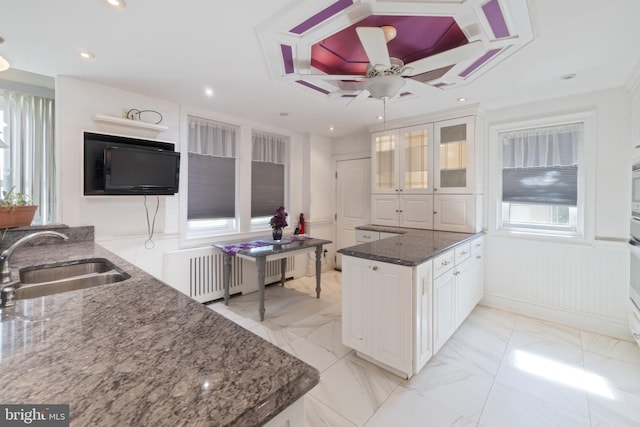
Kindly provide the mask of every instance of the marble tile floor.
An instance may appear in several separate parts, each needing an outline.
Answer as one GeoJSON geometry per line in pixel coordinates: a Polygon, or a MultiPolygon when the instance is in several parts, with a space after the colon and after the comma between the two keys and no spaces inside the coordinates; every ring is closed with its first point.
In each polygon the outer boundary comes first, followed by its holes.
{"type": "Polygon", "coordinates": [[[539,427],[548,426],[613,427],[640,426],[640,347],[633,343],[479,305],[443,347],[418,374],[409,380],[404,380],[359,358],[341,343],[341,272],[323,272],[321,300],[315,299],[315,278],[309,277],[288,281],[284,288],[274,285],[268,286],[265,297],[266,317],[264,323],[258,320],[257,293],[233,297],[229,306],[215,301],[209,307],[315,367],[322,373],[320,383],[305,397],[305,417],[307,427],[366,427],[409,426],[539,427]]]}

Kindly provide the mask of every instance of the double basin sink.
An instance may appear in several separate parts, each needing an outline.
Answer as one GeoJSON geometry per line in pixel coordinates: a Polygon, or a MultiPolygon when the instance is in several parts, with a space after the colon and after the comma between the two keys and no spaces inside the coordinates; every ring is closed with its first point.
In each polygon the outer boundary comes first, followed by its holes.
{"type": "Polygon", "coordinates": [[[14,300],[19,300],[40,297],[70,291],[90,288],[106,284],[119,282],[127,279],[131,276],[106,259],[102,258],[93,258],[39,266],[25,267],[19,271],[19,281],[3,288],[1,294],[3,307],[12,305],[14,300]]]}

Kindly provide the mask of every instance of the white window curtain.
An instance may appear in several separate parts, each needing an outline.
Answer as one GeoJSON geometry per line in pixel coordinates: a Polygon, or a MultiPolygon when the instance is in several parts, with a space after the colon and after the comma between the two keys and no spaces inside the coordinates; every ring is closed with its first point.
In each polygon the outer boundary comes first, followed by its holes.
{"type": "Polygon", "coordinates": [[[574,166],[578,164],[578,144],[583,138],[582,134],[583,130],[582,124],[571,124],[559,126],[502,133],[501,138],[504,144],[503,157],[503,168],[510,168],[547,167],[574,166]]]}
{"type": "Polygon", "coordinates": [[[217,219],[235,219],[236,182],[235,184],[237,143],[240,131],[239,127],[209,120],[190,116],[188,121],[189,125],[188,140],[188,177],[188,220],[217,219]]]}
{"type": "Polygon", "coordinates": [[[502,198],[503,202],[531,204],[577,206],[577,188],[579,145],[583,138],[583,125],[581,123],[503,133],[499,135],[503,144],[503,179],[502,198]]]}
{"type": "Polygon", "coordinates": [[[8,192],[15,186],[14,192],[20,192],[29,196],[34,204],[39,206],[32,224],[48,224],[57,222],[57,183],[54,132],[54,99],[45,97],[7,90],[0,90],[0,105],[3,115],[0,125],[1,138],[8,147],[0,150],[0,190],[8,192]]]}
{"type": "Polygon", "coordinates": [[[240,127],[191,116],[189,118],[189,136],[188,151],[193,153],[221,157],[225,157],[236,158],[236,143],[240,127]]]}
{"type": "Polygon", "coordinates": [[[254,130],[252,134],[252,175],[251,218],[259,218],[273,215],[278,208],[285,205],[285,169],[287,162],[287,158],[289,138],[285,136],[254,130]]]}
{"type": "Polygon", "coordinates": [[[274,163],[283,165],[287,163],[287,149],[289,138],[285,136],[258,131],[254,130],[252,133],[252,160],[254,161],[274,163]]]}

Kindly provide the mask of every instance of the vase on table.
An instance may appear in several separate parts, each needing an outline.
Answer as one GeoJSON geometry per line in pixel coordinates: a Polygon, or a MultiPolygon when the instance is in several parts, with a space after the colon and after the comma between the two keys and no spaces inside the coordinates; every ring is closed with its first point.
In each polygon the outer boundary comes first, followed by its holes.
{"type": "Polygon", "coordinates": [[[283,231],[282,228],[277,227],[272,230],[272,236],[274,241],[279,241],[282,239],[282,235],[283,231]]]}

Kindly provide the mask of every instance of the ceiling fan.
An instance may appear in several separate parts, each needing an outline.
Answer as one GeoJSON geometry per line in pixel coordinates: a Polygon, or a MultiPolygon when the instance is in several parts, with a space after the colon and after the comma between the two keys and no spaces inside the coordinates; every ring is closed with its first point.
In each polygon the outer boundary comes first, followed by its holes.
{"type": "Polygon", "coordinates": [[[309,79],[355,81],[364,81],[364,86],[352,102],[372,96],[373,98],[386,100],[394,97],[406,83],[406,79],[425,73],[478,57],[485,53],[482,42],[478,40],[431,56],[420,59],[405,65],[400,59],[390,57],[387,45],[397,34],[396,29],[390,25],[380,27],[357,27],[356,32],[369,61],[365,75],[300,74],[290,75],[288,77],[305,80],[309,79]]]}

